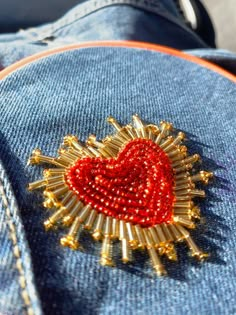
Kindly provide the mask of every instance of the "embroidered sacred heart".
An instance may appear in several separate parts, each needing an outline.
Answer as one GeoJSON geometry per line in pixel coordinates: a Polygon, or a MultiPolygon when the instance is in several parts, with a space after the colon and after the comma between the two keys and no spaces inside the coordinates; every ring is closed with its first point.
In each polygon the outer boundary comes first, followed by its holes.
{"type": "Polygon", "coordinates": [[[34,150],[29,162],[31,164],[47,163],[55,167],[44,170],[44,178],[28,185],[29,190],[44,188],[44,207],[54,209],[54,213],[44,222],[46,230],[58,225],[69,227],[68,234],[61,238],[61,245],[76,249],[80,248],[79,239],[82,229],[91,231],[93,238],[102,241],[101,257],[100,261],[102,265],[112,266],[112,243],[117,240],[121,242],[122,260],[125,264],[131,260],[131,251],[138,249],[147,249],[154,268],[159,275],[166,273],[159,256],[165,255],[172,260],[177,260],[177,254],[173,243],[185,240],[190,250],[191,255],[201,260],[207,256],[196,245],[190,235],[189,229],[195,228],[194,220],[200,218],[200,211],[193,201],[194,197],[205,197],[205,192],[195,187],[198,182],[208,183],[213,174],[209,172],[203,171],[194,174],[191,170],[193,166],[199,159],[199,155],[188,156],[186,147],[181,144],[185,135],[181,132],[176,134],[171,124],[166,122],[161,122],[159,126],[153,124],[145,125],[138,116],[133,115],[133,125],[122,126],[112,117],[108,117],[108,122],[112,124],[116,130],[115,134],[107,137],[100,142],[93,135],[89,137],[85,145],[81,144],[75,136],[66,136],[58,157],[54,158],[43,155],[39,149],[34,150]]]}
{"type": "Polygon", "coordinates": [[[77,194],[80,200],[86,204],[90,204],[92,208],[105,215],[134,224],[139,224],[144,227],[148,227],[171,220],[173,208],[174,193],[173,192],[174,179],[173,172],[168,156],[160,147],[151,140],[141,139],[136,139],[131,141],[121,150],[116,158],[93,158],[89,157],[78,160],[67,172],[65,178],[69,188],[77,194]]]}

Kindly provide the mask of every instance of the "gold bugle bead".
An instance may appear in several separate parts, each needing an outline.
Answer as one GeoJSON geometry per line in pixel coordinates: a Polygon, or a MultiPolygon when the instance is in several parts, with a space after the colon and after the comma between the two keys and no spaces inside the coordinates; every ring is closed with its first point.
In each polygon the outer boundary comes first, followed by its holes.
{"type": "Polygon", "coordinates": [[[166,272],[160,260],[156,251],[153,247],[149,247],[151,248],[148,248],[148,252],[151,259],[151,260],[153,267],[159,276],[166,275],[166,272]]]}
{"type": "Polygon", "coordinates": [[[128,141],[129,141],[133,138],[131,136],[127,131],[126,127],[122,127],[122,129],[118,132],[118,136],[119,134],[120,136],[128,141]]]}
{"type": "Polygon", "coordinates": [[[160,245],[161,243],[162,245],[166,243],[168,241],[161,227],[161,224],[158,224],[154,226],[155,229],[157,233],[157,235],[160,241],[160,245]]]}
{"type": "Polygon", "coordinates": [[[110,144],[112,144],[115,150],[116,147],[116,150],[120,150],[120,149],[123,145],[123,143],[115,138],[115,135],[110,142],[110,144]]]}
{"type": "Polygon", "coordinates": [[[119,142],[123,144],[121,145],[123,145],[129,141],[131,140],[129,138],[128,140],[121,135],[123,134],[118,133],[117,134],[113,136],[116,140],[121,141],[119,142]]]}
{"type": "Polygon", "coordinates": [[[193,202],[189,200],[186,201],[176,200],[174,204],[174,212],[175,210],[175,209],[180,208],[188,208],[186,209],[192,208],[193,204],[193,202]]]}
{"type": "Polygon", "coordinates": [[[138,247],[143,248],[145,247],[146,243],[145,236],[144,238],[143,230],[139,224],[135,225],[134,224],[134,228],[137,236],[138,242],[138,244],[139,242],[138,247]]]}
{"type": "Polygon", "coordinates": [[[183,132],[179,132],[176,138],[174,139],[173,144],[178,145],[185,139],[185,134],[183,132]]]}
{"type": "Polygon", "coordinates": [[[90,135],[87,140],[86,143],[89,145],[99,148],[104,148],[104,144],[96,140],[96,136],[94,135],[90,135]]]}
{"type": "Polygon", "coordinates": [[[184,190],[176,191],[174,192],[176,197],[189,196],[190,195],[192,190],[190,189],[186,189],[184,190]]]}
{"type": "Polygon", "coordinates": [[[112,233],[112,218],[110,216],[106,216],[104,226],[104,231],[103,233],[106,237],[108,235],[109,237],[112,233]]]}
{"type": "Polygon", "coordinates": [[[172,143],[173,139],[172,135],[171,137],[170,135],[164,142],[160,144],[160,146],[163,150],[167,152],[167,150],[168,146],[172,143]]]}
{"type": "Polygon", "coordinates": [[[192,218],[189,210],[189,214],[179,214],[174,216],[177,216],[181,219],[188,220],[192,221],[192,218]]]}
{"type": "Polygon", "coordinates": [[[174,209],[174,215],[179,216],[177,215],[183,216],[181,215],[191,216],[191,209],[189,208],[178,208],[174,209]]]}
{"type": "Polygon", "coordinates": [[[176,163],[175,162],[183,160],[186,156],[186,154],[188,153],[184,152],[175,151],[175,154],[172,156],[170,156],[167,154],[170,159],[172,164],[176,163]]]}
{"type": "Polygon", "coordinates": [[[167,239],[167,242],[169,242],[173,241],[173,237],[169,229],[170,224],[162,223],[161,226],[162,229],[166,239],[167,239]]]}
{"type": "Polygon", "coordinates": [[[122,247],[122,259],[123,263],[129,263],[127,262],[131,261],[131,252],[129,246],[128,240],[125,238],[124,237],[121,241],[122,245],[121,243],[122,247]]]}
{"type": "Polygon", "coordinates": [[[48,185],[51,184],[57,183],[64,182],[64,178],[63,174],[60,175],[50,176],[46,178],[47,183],[48,185]]]}
{"type": "Polygon", "coordinates": [[[80,220],[80,222],[84,222],[89,215],[92,209],[93,208],[89,205],[87,205],[81,208],[80,209],[80,214],[79,212],[78,216],[80,220]]]}
{"type": "Polygon", "coordinates": [[[195,224],[190,220],[192,219],[186,219],[180,216],[174,216],[174,222],[178,223],[185,226],[190,229],[194,229],[195,228],[195,224]]]}
{"type": "Polygon", "coordinates": [[[200,261],[203,260],[209,256],[208,254],[201,251],[190,236],[190,235],[186,238],[186,242],[190,250],[192,256],[200,260],[200,261]]]}
{"type": "MultiPolygon", "coordinates": [[[[63,201],[62,206],[63,207],[67,209],[69,211],[71,211],[75,204],[77,200],[77,197],[75,195],[71,196],[68,194],[66,194],[62,201],[63,201]]],[[[80,203],[79,201],[78,204],[80,203]]]]}
{"type": "Polygon", "coordinates": [[[103,150],[108,153],[111,157],[116,157],[117,151],[115,151],[111,148],[110,148],[107,146],[105,146],[103,150]]]}
{"type": "Polygon", "coordinates": [[[117,131],[119,131],[123,128],[121,126],[114,117],[110,116],[107,118],[107,122],[111,124],[117,131]]]}
{"type": "Polygon", "coordinates": [[[174,187],[175,192],[176,192],[184,190],[185,191],[191,188],[191,189],[195,188],[195,185],[192,183],[188,182],[188,183],[181,185],[176,185],[175,189],[174,187]]]}
{"type": "Polygon", "coordinates": [[[132,126],[132,125],[129,124],[125,126],[125,128],[127,132],[130,136],[132,139],[138,138],[137,137],[136,132],[135,131],[132,126]]]}
{"type": "Polygon", "coordinates": [[[99,157],[100,157],[100,153],[94,148],[93,147],[88,145],[87,148],[91,153],[92,154],[94,155],[92,156],[99,157]]]}
{"type": "Polygon", "coordinates": [[[191,184],[192,182],[190,178],[191,177],[186,177],[182,179],[175,180],[175,185],[176,187],[182,185],[187,184],[191,184]]]}
{"type": "Polygon", "coordinates": [[[154,247],[155,245],[155,244],[148,229],[144,228],[143,227],[143,232],[145,239],[146,246],[147,248],[154,247]]]}
{"type": "Polygon", "coordinates": [[[85,222],[84,227],[86,229],[91,229],[93,226],[97,216],[97,212],[93,209],[90,213],[88,217],[85,222]]]}
{"type": "Polygon", "coordinates": [[[185,165],[175,168],[174,167],[174,172],[177,173],[185,172],[186,170],[190,170],[192,168],[192,164],[185,164],[185,165]]]}
{"type": "Polygon", "coordinates": [[[45,178],[52,176],[63,175],[65,173],[65,169],[63,168],[55,168],[53,169],[45,169],[43,172],[44,177],[47,177],[45,178]]]}
{"type": "Polygon", "coordinates": [[[127,238],[127,232],[125,222],[122,220],[120,220],[119,223],[119,239],[121,240],[125,238],[127,238]]]}
{"type": "Polygon", "coordinates": [[[187,195],[176,195],[175,198],[176,199],[175,206],[178,201],[184,202],[182,201],[191,201],[191,196],[187,195]]]}
{"type": "Polygon", "coordinates": [[[172,159],[175,157],[179,158],[179,157],[181,153],[180,149],[178,148],[180,147],[176,147],[175,149],[169,152],[165,152],[172,161],[173,164],[173,160],[172,159]]]}
{"type": "Polygon", "coordinates": [[[141,138],[148,139],[148,132],[147,134],[146,129],[145,127],[142,123],[140,119],[139,118],[139,122],[136,123],[136,117],[134,120],[136,127],[136,132],[139,136],[141,138]]]}
{"type": "Polygon", "coordinates": [[[65,226],[70,226],[73,221],[75,217],[76,217],[83,206],[83,203],[81,201],[75,202],[74,203],[72,199],[69,204],[67,206],[68,211],[68,215],[65,216],[62,221],[65,226]]]}
{"type": "Polygon", "coordinates": [[[98,148],[98,150],[103,157],[107,158],[112,157],[112,155],[106,151],[106,150],[102,148],[98,148]]]}
{"type": "Polygon", "coordinates": [[[42,180],[38,180],[34,182],[28,184],[28,187],[27,187],[29,191],[33,191],[32,190],[41,188],[45,186],[46,186],[47,182],[45,179],[40,179],[42,180]]]}
{"type": "Polygon", "coordinates": [[[65,208],[60,208],[60,209],[56,211],[53,215],[48,218],[48,219],[53,226],[55,224],[69,211],[65,208]]]}
{"type": "Polygon", "coordinates": [[[184,159],[183,162],[186,164],[190,164],[195,163],[200,160],[200,156],[199,154],[195,154],[192,156],[190,156],[184,159]]]}
{"type": "Polygon", "coordinates": [[[133,226],[131,223],[127,222],[126,223],[126,227],[128,239],[130,245],[132,249],[136,249],[138,246],[138,242],[134,227],[133,226]]]}
{"type": "Polygon", "coordinates": [[[175,179],[176,181],[185,179],[189,178],[190,174],[191,173],[187,172],[185,173],[180,173],[175,175],[175,179]]]}
{"type": "Polygon", "coordinates": [[[174,240],[181,241],[184,237],[181,232],[177,229],[175,224],[170,224],[169,228],[171,232],[171,233],[173,236],[174,240]]]}
{"type": "Polygon", "coordinates": [[[35,165],[33,164],[45,163],[57,165],[57,164],[54,158],[52,157],[42,155],[42,151],[39,149],[35,149],[32,153],[32,154],[28,161],[28,164],[35,165]]]}
{"type": "Polygon", "coordinates": [[[74,160],[78,159],[78,156],[75,155],[71,153],[70,153],[69,149],[68,151],[64,149],[60,148],[58,151],[58,153],[63,160],[63,157],[66,161],[66,159],[74,161],[74,160]]]}
{"type": "Polygon", "coordinates": [[[114,266],[114,264],[111,258],[111,252],[112,248],[111,241],[110,237],[107,235],[103,238],[102,245],[101,255],[101,259],[100,261],[101,265],[106,266],[114,266]]]}
{"type": "Polygon", "coordinates": [[[78,159],[79,157],[80,159],[81,155],[79,151],[74,149],[74,148],[71,147],[67,150],[68,154],[69,154],[74,157],[78,159]]]}
{"type": "Polygon", "coordinates": [[[100,213],[99,213],[96,220],[93,234],[92,235],[94,239],[99,240],[100,240],[100,239],[102,235],[102,231],[105,217],[104,214],[100,213]]]}
{"type": "Polygon", "coordinates": [[[59,201],[58,206],[65,206],[71,198],[75,198],[76,200],[76,197],[73,192],[74,191],[69,190],[65,195],[61,201],[59,201]]]}
{"type": "Polygon", "coordinates": [[[116,218],[112,218],[112,238],[118,238],[119,236],[119,222],[116,218]]]}
{"type": "Polygon", "coordinates": [[[64,186],[66,185],[63,186],[52,191],[48,191],[48,196],[52,198],[58,198],[63,195],[69,190],[68,186],[64,186]]]}
{"type": "Polygon", "coordinates": [[[205,191],[201,190],[200,190],[194,189],[196,190],[191,190],[191,196],[204,198],[206,195],[205,191]]]}
{"type": "Polygon", "coordinates": [[[72,159],[67,157],[68,156],[63,155],[61,156],[60,156],[55,160],[59,162],[59,163],[63,163],[66,167],[67,166],[74,163],[74,159],[73,161],[72,159]]]}
{"type": "Polygon", "coordinates": [[[90,157],[94,157],[94,154],[89,150],[85,147],[84,147],[82,152],[81,157],[82,158],[86,156],[87,158],[87,156],[90,157]]]}
{"type": "Polygon", "coordinates": [[[159,133],[154,141],[155,143],[159,145],[161,141],[164,137],[168,135],[169,132],[172,128],[172,124],[169,123],[164,121],[161,121],[160,126],[160,133],[159,133]]]}
{"type": "Polygon", "coordinates": [[[76,237],[81,226],[81,221],[79,217],[76,217],[68,233],[68,235],[75,237],[76,237]]]}
{"type": "Polygon", "coordinates": [[[154,136],[151,129],[148,129],[146,128],[148,136],[146,137],[149,138],[147,139],[154,140],[154,136]]]}
{"type": "Polygon", "coordinates": [[[120,145],[116,143],[113,141],[113,137],[112,136],[108,136],[102,140],[102,143],[106,146],[108,146],[115,150],[119,151],[120,149],[120,145]]]}
{"type": "Polygon", "coordinates": [[[67,152],[63,154],[59,157],[59,161],[61,157],[63,159],[66,161],[68,160],[69,161],[75,162],[78,158],[78,156],[73,155],[68,152],[67,152]]]}
{"type": "Polygon", "coordinates": [[[84,147],[81,143],[80,144],[78,140],[72,140],[71,142],[71,146],[76,150],[79,152],[83,152],[84,148],[84,147]]]}
{"type": "Polygon", "coordinates": [[[144,126],[140,118],[137,114],[134,114],[132,117],[134,125],[137,129],[145,128],[144,127],[144,126]]]}
{"type": "Polygon", "coordinates": [[[60,187],[64,187],[65,185],[64,181],[61,179],[56,182],[54,182],[47,184],[46,190],[47,189],[49,191],[55,190],[56,189],[60,187]]]}
{"type": "Polygon", "coordinates": [[[159,238],[158,237],[156,230],[154,227],[149,227],[148,229],[150,233],[150,235],[153,241],[154,245],[154,247],[155,247],[159,246],[160,242],[161,242],[159,238]]]}
{"type": "Polygon", "coordinates": [[[175,228],[180,232],[183,237],[184,238],[185,238],[189,237],[190,233],[182,226],[179,224],[175,224],[175,228]]]}
{"type": "Polygon", "coordinates": [[[162,139],[168,135],[169,131],[170,130],[172,125],[170,123],[164,122],[163,121],[159,124],[161,124],[160,129],[160,133],[159,133],[154,141],[155,143],[159,145],[160,144],[162,139]]]}

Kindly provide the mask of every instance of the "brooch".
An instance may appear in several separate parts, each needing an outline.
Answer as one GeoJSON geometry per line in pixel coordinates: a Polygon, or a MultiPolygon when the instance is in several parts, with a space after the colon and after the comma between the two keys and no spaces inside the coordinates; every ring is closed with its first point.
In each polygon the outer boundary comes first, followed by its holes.
{"type": "Polygon", "coordinates": [[[98,141],[95,135],[90,135],[85,144],[80,143],[76,136],[70,135],[66,136],[56,158],[43,155],[39,149],[34,150],[29,160],[29,164],[48,164],[54,166],[44,170],[42,179],[28,185],[28,190],[43,189],[44,200],[43,207],[52,209],[52,214],[44,223],[46,230],[61,225],[68,229],[68,233],[60,239],[61,245],[76,249],[80,249],[79,237],[82,230],[89,230],[95,241],[102,241],[100,263],[105,266],[113,266],[112,251],[113,242],[120,242],[122,259],[123,263],[131,262],[133,250],[147,250],[153,266],[158,275],[167,274],[160,257],[164,255],[171,260],[177,260],[177,254],[175,248],[175,242],[185,241],[189,248],[191,255],[201,260],[209,255],[200,250],[191,237],[189,230],[195,229],[195,220],[200,218],[200,210],[193,200],[197,197],[205,197],[205,191],[196,188],[196,184],[200,182],[207,184],[213,173],[204,171],[196,172],[192,170],[193,166],[200,158],[199,154],[188,155],[186,146],[182,144],[185,137],[184,133],[175,131],[171,123],[162,121],[159,126],[152,124],[144,124],[138,116],[134,114],[132,123],[122,127],[112,116],[106,120],[115,128],[115,133],[106,137],[102,141],[98,141]]]}

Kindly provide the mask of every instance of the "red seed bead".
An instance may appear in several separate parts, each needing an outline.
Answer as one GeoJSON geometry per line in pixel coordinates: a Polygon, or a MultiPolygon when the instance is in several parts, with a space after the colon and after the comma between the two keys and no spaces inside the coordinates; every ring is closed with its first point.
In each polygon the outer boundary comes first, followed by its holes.
{"type": "Polygon", "coordinates": [[[74,166],[70,167],[67,172],[65,178],[69,188],[75,192],[84,203],[89,204],[98,211],[104,214],[136,224],[139,224],[144,227],[149,227],[162,222],[169,222],[172,216],[172,211],[174,199],[173,187],[174,185],[174,176],[170,161],[165,152],[156,144],[150,140],[142,139],[136,139],[131,141],[121,150],[116,158],[84,158],[77,161],[74,166]]]}

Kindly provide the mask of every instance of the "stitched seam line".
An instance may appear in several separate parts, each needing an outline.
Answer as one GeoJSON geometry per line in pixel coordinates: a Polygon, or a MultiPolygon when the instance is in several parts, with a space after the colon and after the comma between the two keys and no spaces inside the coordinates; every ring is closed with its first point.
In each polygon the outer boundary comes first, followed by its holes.
{"type": "Polygon", "coordinates": [[[7,197],[4,191],[4,187],[2,181],[0,181],[0,198],[1,196],[3,203],[4,208],[5,206],[6,214],[8,219],[9,235],[13,245],[13,254],[16,260],[16,269],[18,270],[19,274],[19,282],[21,289],[21,296],[23,300],[25,308],[26,308],[27,315],[33,315],[35,314],[33,310],[31,301],[27,290],[26,279],[24,269],[22,263],[21,252],[17,243],[18,242],[17,237],[15,225],[12,219],[12,217],[7,199],[7,197]]]}

